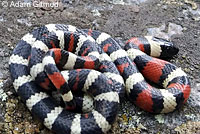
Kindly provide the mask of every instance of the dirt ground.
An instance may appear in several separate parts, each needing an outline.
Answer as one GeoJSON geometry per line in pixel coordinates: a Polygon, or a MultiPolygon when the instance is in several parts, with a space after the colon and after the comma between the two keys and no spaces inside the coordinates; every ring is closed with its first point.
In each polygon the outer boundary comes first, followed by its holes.
{"type": "MultiPolygon", "coordinates": [[[[125,41],[131,37],[135,36],[154,35],[169,39],[180,49],[179,54],[172,59],[170,61],[183,69],[188,75],[192,84],[192,91],[188,102],[180,109],[172,113],[166,114],[154,115],[144,112],[127,101],[122,103],[117,120],[108,134],[131,134],[140,133],[145,134],[149,133],[164,134],[166,133],[179,134],[189,133],[194,134],[200,134],[200,68],[200,4],[199,0],[126,0],[81,0],[60,0],[59,7],[55,7],[51,8],[47,7],[37,7],[31,6],[27,8],[25,4],[21,7],[11,6],[11,2],[17,3],[18,2],[24,3],[31,2],[31,0],[8,0],[4,1],[0,1],[0,62],[0,134],[36,134],[50,134],[51,132],[44,127],[37,118],[32,116],[15,92],[12,83],[9,72],[9,58],[16,44],[21,38],[21,37],[35,28],[48,23],[59,23],[70,24],[80,28],[91,28],[106,32],[114,37],[125,41]]],[[[46,2],[51,0],[42,0],[46,2]]]]}

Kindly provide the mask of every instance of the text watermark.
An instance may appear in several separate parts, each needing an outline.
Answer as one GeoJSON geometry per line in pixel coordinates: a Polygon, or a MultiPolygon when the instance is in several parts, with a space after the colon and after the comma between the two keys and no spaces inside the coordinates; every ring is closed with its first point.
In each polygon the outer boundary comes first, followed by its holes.
{"type": "Polygon", "coordinates": [[[49,2],[37,1],[37,0],[30,2],[14,1],[7,1],[9,0],[5,1],[7,0],[0,2],[0,5],[3,7],[13,7],[18,8],[33,7],[37,7],[41,8],[44,7],[42,8],[49,7],[51,8],[55,7],[59,7],[59,3],[58,1],[56,2],[49,2]]]}

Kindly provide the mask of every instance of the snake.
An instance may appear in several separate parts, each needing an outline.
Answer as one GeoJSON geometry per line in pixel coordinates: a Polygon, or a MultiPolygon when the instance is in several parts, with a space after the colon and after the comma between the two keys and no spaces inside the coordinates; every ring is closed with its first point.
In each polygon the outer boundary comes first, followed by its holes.
{"type": "Polygon", "coordinates": [[[169,62],[161,59],[173,57],[179,50],[173,43],[164,39],[150,36],[138,37],[133,37],[126,42],[113,38],[107,33],[89,29],[79,29],[72,25],[58,24],[48,24],[37,28],[23,36],[14,49],[9,61],[9,68],[14,88],[17,93],[33,115],[37,116],[45,126],[53,132],[60,134],[100,134],[108,132],[115,121],[118,113],[120,100],[127,97],[131,102],[143,110],[155,114],[172,112],[180,107],[186,102],[190,95],[191,87],[189,79],[185,72],[180,68],[169,62]],[[149,82],[157,85],[157,88],[150,85],[149,82]]]}

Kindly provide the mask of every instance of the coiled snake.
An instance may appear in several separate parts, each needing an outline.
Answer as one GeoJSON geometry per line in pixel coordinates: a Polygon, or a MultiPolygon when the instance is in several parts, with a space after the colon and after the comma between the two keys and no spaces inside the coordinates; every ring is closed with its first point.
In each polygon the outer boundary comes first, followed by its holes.
{"type": "Polygon", "coordinates": [[[186,74],[179,68],[169,62],[148,56],[149,55],[156,57],[171,57],[179,51],[172,43],[162,39],[148,36],[141,38],[132,38],[123,44],[113,38],[108,34],[90,30],[81,30],[71,25],[57,24],[49,24],[36,29],[31,33],[26,34],[19,42],[14,50],[9,62],[11,75],[13,80],[13,84],[16,91],[32,113],[41,119],[46,127],[59,134],[95,134],[105,133],[109,130],[117,115],[118,107],[121,98],[125,97],[125,92],[131,102],[146,111],[154,113],[166,113],[171,112],[178,108],[187,101],[190,93],[190,83],[186,74]],[[153,87],[148,84],[145,79],[153,82],[165,88],[160,90],[153,87]],[[59,94],[60,101],[56,101],[51,93],[57,91],[59,94]]]}

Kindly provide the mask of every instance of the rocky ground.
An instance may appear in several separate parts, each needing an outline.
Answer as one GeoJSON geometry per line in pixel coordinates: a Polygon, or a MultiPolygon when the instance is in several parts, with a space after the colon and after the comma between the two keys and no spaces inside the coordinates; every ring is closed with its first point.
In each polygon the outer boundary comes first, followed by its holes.
{"type": "MultiPolygon", "coordinates": [[[[127,101],[122,103],[120,112],[116,122],[111,130],[108,134],[119,134],[123,133],[128,134],[142,133],[143,134],[149,133],[166,134],[164,133],[181,134],[188,133],[195,134],[193,133],[200,134],[200,69],[200,4],[199,0],[114,0],[81,0],[60,0],[59,7],[37,7],[24,5],[20,7],[16,5],[11,6],[11,0],[0,2],[0,62],[1,60],[0,69],[0,134],[20,134],[24,133],[29,134],[50,134],[51,132],[44,127],[37,118],[32,116],[15,92],[12,84],[9,72],[9,58],[16,44],[23,35],[35,28],[48,23],[62,23],[74,25],[80,28],[88,28],[97,29],[109,33],[114,37],[125,41],[126,40],[133,36],[153,35],[165,38],[170,40],[180,48],[179,54],[169,61],[181,67],[188,74],[192,84],[192,91],[188,102],[180,109],[172,113],[167,114],[153,115],[145,112],[139,109],[127,101]]],[[[29,3],[32,0],[14,0],[13,2],[29,3]]],[[[42,0],[46,2],[51,0],[42,0]]]]}

